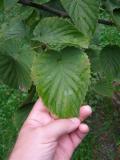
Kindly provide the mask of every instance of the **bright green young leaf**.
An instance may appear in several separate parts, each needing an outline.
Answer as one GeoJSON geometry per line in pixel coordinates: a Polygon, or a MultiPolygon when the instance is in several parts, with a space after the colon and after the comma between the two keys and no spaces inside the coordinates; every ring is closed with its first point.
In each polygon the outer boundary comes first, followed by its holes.
{"type": "Polygon", "coordinates": [[[6,41],[0,45],[0,80],[4,83],[10,86],[10,87],[17,88],[27,88],[30,86],[31,82],[30,73],[31,73],[30,70],[32,63],[33,53],[31,49],[28,45],[24,45],[22,42],[13,40],[8,40],[10,41],[6,41]]]}
{"type": "Polygon", "coordinates": [[[33,40],[39,41],[47,45],[48,45],[48,47],[55,49],[63,48],[67,46],[73,46],[87,48],[89,43],[89,39],[87,38],[80,32],[67,20],[65,20],[61,18],[53,17],[48,17],[50,18],[45,18],[42,20],[40,22],[36,27],[34,31],[34,38],[33,40]]]}
{"type": "Polygon", "coordinates": [[[87,55],[78,49],[69,47],[71,48],[66,48],[61,51],[57,52],[58,51],[50,51],[46,53],[42,53],[37,56],[34,61],[32,69],[32,78],[34,82],[37,87],[37,89],[39,96],[41,96],[46,106],[55,114],[61,117],[64,117],[75,116],[79,115],[79,108],[82,103],[83,103],[90,81],[90,64],[87,55]]]}
{"type": "Polygon", "coordinates": [[[97,22],[99,10],[99,0],[61,0],[62,3],[64,7],[75,24],[77,26],[78,30],[85,34],[85,35],[89,37],[90,35],[90,38],[93,34],[95,30],[97,22]]]}
{"type": "Polygon", "coordinates": [[[104,48],[103,49],[100,54],[100,59],[102,72],[106,75],[110,77],[116,78],[117,77],[120,75],[120,47],[116,45],[110,46],[112,45],[109,45],[104,48]]]}

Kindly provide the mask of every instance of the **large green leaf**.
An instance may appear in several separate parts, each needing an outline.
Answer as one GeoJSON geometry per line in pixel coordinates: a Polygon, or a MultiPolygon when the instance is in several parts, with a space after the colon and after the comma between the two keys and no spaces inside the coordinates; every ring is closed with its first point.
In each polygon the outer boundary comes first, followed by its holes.
{"type": "Polygon", "coordinates": [[[23,38],[26,34],[26,28],[24,23],[19,19],[16,19],[14,18],[9,21],[7,21],[3,23],[2,24],[0,28],[0,39],[1,39],[5,38],[4,39],[19,38],[23,38]]]}
{"type": "Polygon", "coordinates": [[[100,59],[102,72],[109,77],[111,77],[115,78],[119,76],[120,74],[120,47],[116,45],[109,45],[104,48],[103,49],[100,54],[100,59]]]}
{"type": "Polygon", "coordinates": [[[69,47],[71,48],[66,48],[59,52],[55,51],[50,51],[46,53],[42,53],[37,56],[34,61],[34,63],[32,69],[32,78],[34,82],[37,87],[37,89],[39,96],[41,96],[46,106],[48,106],[50,110],[51,111],[57,115],[61,117],[66,117],[79,115],[79,108],[80,106],[83,102],[85,98],[86,93],[88,89],[88,86],[90,82],[90,64],[87,55],[78,49],[73,48],[69,47]]]}
{"type": "Polygon", "coordinates": [[[112,96],[114,92],[114,88],[111,80],[109,79],[103,79],[99,81],[95,84],[94,88],[97,93],[103,96],[108,97],[112,97],[112,96]]]}
{"type": "Polygon", "coordinates": [[[13,40],[8,40],[10,41],[6,41],[0,45],[0,80],[11,87],[16,88],[24,87],[25,88],[29,87],[31,83],[30,72],[31,74],[30,69],[32,64],[32,60],[33,54],[32,56],[33,51],[31,49],[28,45],[25,45],[21,42],[13,40]]]}
{"type": "Polygon", "coordinates": [[[5,9],[9,9],[15,5],[15,3],[16,5],[18,0],[3,0],[4,6],[5,9]]]}
{"type": "Polygon", "coordinates": [[[87,36],[91,36],[94,32],[95,30],[98,17],[99,9],[99,0],[61,0],[62,3],[64,7],[75,24],[79,30],[87,36]]]}
{"type": "Polygon", "coordinates": [[[86,48],[88,47],[89,42],[88,38],[87,38],[80,32],[67,20],[65,20],[61,18],[53,17],[48,17],[50,18],[45,18],[42,20],[40,22],[36,27],[34,31],[34,39],[32,40],[36,40],[41,42],[47,45],[48,45],[48,47],[55,49],[63,48],[67,46],[74,46],[86,48]]]}

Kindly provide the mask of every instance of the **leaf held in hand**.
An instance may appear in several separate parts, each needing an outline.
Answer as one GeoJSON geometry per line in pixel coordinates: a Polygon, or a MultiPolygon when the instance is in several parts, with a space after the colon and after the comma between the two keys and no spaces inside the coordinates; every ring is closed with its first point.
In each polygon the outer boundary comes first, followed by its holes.
{"type": "Polygon", "coordinates": [[[50,51],[46,53],[42,53],[37,56],[34,61],[34,63],[32,69],[32,77],[34,82],[37,87],[37,89],[39,96],[41,96],[46,106],[48,106],[49,110],[53,112],[55,114],[60,117],[68,117],[75,116],[79,115],[79,108],[82,103],[83,103],[90,81],[90,66],[89,61],[87,55],[78,49],[74,48],[66,48],[59,52],[55,51],[50,51]]]}

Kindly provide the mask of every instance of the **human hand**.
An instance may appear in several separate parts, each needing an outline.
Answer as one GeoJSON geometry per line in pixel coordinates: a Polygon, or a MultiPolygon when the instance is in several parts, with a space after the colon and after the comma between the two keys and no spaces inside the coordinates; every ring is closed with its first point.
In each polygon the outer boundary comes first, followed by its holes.
{"type": "Polygon", "coordinates": [[[54,115],[50,114],[46,107],[44,105],[41,99],[39,99],[34,106],[32,110],[24,124],[19,134],[17,141],[10,157],[9,160],[70,160],[71,157],[75,149],[81,142],[87,134],[89,131],[89,129],[87,125],[82,123],[92,112],[91,108],[89,106],[85,106],[81,107],[80,112],[80,116],[79,118],[67,119],[57,119],[54,115]]]}

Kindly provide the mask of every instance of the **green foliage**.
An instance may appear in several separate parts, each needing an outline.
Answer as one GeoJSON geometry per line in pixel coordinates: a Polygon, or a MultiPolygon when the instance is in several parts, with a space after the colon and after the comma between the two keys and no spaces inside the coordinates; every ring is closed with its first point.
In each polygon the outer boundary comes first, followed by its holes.
{"type": "Polygon", "coordinates": [[[34,40],[44,43],[49,48],[56,49],[58,50],[64,47],[69,46],[74,46],[78,47],[87,48],[89,43],[88,37],[87,39],[81,32],[79,32],[74,26],[74,25],[67,20],[60,18],[62,19],[55,17],[48,17],[50,18],[45,18],[40,21],[40,22],[36,27],[33,33],[34,35],[33,41],[34,40]]]}
{"type": "Polygon", "coordinates": [[[69,15],[72,19],[78,29],[79,30],[89,38],[92,36],[95,30],[98,17],[99,5],[99,0],[91,0],[93,1],[87,0],[70,0],[72,1],[68,0],[61,0],[62,3],[64,7],[68,13],[69,15]]]}
{"type": "Polygon", "coordinates": [[[23,44],[21,41],[10,40],[3,42],[0,46],[0,77],[1,81],[2,81],[6,84],[14,88],[29,88],[31,83],[30,73],[30,69],[32,62],[33,56],[33,52],[29,46],[23,44]]]}
{"type": "Polygon", "coordinates": [[[99,94],[103,96],[110,97],[114,96],[113,95],[114,88],[111,80],[107,79],[104,79],[100,80],[96,83],[94,87],[95,87],[95,91],[99,94]]]}
{"type": "Polygon", "coordinates": [[[2,39],[6,39],[4,40],[15,38],[24,38],[24,37],[26,34],[26,29],[24,23],[22,21],[14,19],[10,20],[12,21],[2,23],[0,31],[0,38],[2,42],[2,39]]]}
{"type": "MultiPolygon", "coordinates": [[[[17,3],[17,0],[1,0],[0,3],[0,82],[8,85],[13,88],[22,89],[29,89],[32,83],[36,85],[37,91],[51,111],[62,117],[77,116],[79,105],[85,102],[85,97],[89,88],[92,89],[92,94],[96,92],[104,96],[111,97],[114,91],[118,91],[114,85],[114,81],[118,84],[120,77],[120,35],[119,31],[115,28],[116,25],[119,30],[120,28],[120,0],[101,0],[101,4],[98,0],[29,0],[21,0],[24,5],[17,3]],[[106,27],[98,24],[98,17],[114,21],[114,27],[106,27]],[[90,83],[90,72],[97,74],[97,78],[94,85],[89,87],[90,83]],[[31,83],[31,75],[33,80],[31,83]],[[90,69],[90,63],[91,65],[91,72],[90,69]],[[32,70],[32,75],[31,74],[31,68],[32,70]]],[[[17,116],[15,116],[15,125],[17,125],[20,121],[24,119],[29,110],[27,107],[23,112],[19,111],[17,116]]],[[[95,103],[99,99],[99,95],[96,99],[95,103]]]]}
{"type": "Polygon", "coordinates": [[[104,96],[111,97],[113,96],[114,91],[117,91],[115,85],[114,87],[114,82],[119,82],[120,76],[120,72],[119,74],[120,68],[120,47],[116,45],[108,45],[103,48],[102,49],[96,48],[92,46],[91,48],[86,50],[87,53],[90,59],[90,61],[92,64],[91,68],[93,72],[94,72],[98,73],[99,77],[94,86],[97,93],[104,96]]]}
{"type": "Polygon", "coordinates": [[[3,160],[7,160],[8,158],[8,154],[10,154],[12,148],[16,138],[17,134],[17,129],[14,124],[14,119],[13,115],[14,115],[19,106],[25,98],[26,97],[26,93],[25,92],[21,93],[19,90],[11,89],[6,86],[2,84],[0,84],[0,159],[3,160]]]}
{"type": "MultiPolygon", "coordinates": [[[[44,101],[51,111],[63,116],[72,116],[76,112],[79,105],[84,101],[89,83],[90,72],[85,59],[85,53],[83,54],[85,48],[89,48],[85,52],[87,53],[91,64],[91,70],[100,74],[100,81],[103,78],[113,77],[113,80],[120,77],[118,76],[120,68],[119,63],[119,46],[106,46],[102,49],[103,46],[98,47],[93,44],[95,39],[93,36],[97,25],[99,11],[100,5],[99,1],[91,0],[93,1],[85,0],[83,1],[79,0],[73,1],[63,0],[59,1],[51,0],[33,0],[32,2],[41,4],[46,2],[47,8],[47,14],[42,10],[39,11],[34,8],[27,6],[28,4],[32,5],[31,1],[24,1],[26,7],[16,3],[16,0],[12,0],[11,3],[6,0],[1,1],[0,16],[0,21],[1,25],[0,30],[0,58],[1,62],[0,65],[1,81],[10,86],[16,88],[29,88],[31,84],[31,68],[32,68],[33,82],[36,84],[38,91],[40,97],[41,95],[44,101]],[[32,67],[32,61],[35,56],[36,61],[32,67]],[[63,17],[57,17],[53,16],[55,13],[63,17]],[[44,58],[45,68],[41,65],[44,58]],[[60,72],[61,62],[63,66],[62,72],[60,72]],[[51,80],[47,79],[46,77],[50,78],[50,74],[52,71],[51,80]],[[91,38],[93,38],[92,45],[90,43],[91,38]],[[82,53],[78,57],[78,51],[82,53]],[[72,94],[68,96],[68,90],[72,94]],[[55,62],[55,57],[59,59],[55,62]],[[89,70],[84,70],[87,66],[89,70]],[[50,12],[52,6],[52,15],[50,12]],[[57,63],[57,67],[53,66],[57,63]],[[63,109],[59,106],[62,105],[63,109]],[[8,10],[10,14],[7,14],[8,10]],[[74,48],[66,48],[68,47],[72,47],[74,48]],[[56,95],[56,89],[58,92],[56,95]],[[65,71],[66,75],[63,74],[65,71]],[[76,82],[76,77],[78,78],[76,82]]],[[[109,11],[114,21],[113,14],[119,11],[120,6],[118,1],[106,0],[102,2],[104,6],[104,10],[109,11]]]]}
{"type": "Polygon", "coordinates": [[[56,114],[62,117],[76,116],[79,112],[79,107],[83,102],[86,93],[88,88],[90,75],[90,66],[88,58],[85,53],[84,53],[78,49],[70,48],[65,48],[65,49],[59,52],[51,51],[44,53],[44,52],[39,54],[35,59],[32,70],[32,76],[36,86],[37,86],[37,91],[51,111],[56,114]]]}
{"type": "Polygon", "coordinates": [[[114,45],[114,46],[109,45],[105,47],[104,47],[101,52],[100,56],[100,60],[102,71],[104,74],[105,75],[109,77],[115,77],[113,78],[118,77],[119,77],[120,73],[120,47],[114,45]]]}
{"type": "Polygon", "coordinates": [[[31,0],[34,2],[40,3],[40,4],[49,2],[51,0],[31,0]]]}
{"type": "Polygon", "coordinates": [[[120,28],[120,4],[119,0],[113,0],[115,1],[111,0],[106,0],[104,3],[106,8],[110,14],[113,20],[118,28],[119,30],[120,28]]]}
{"type": "Polygon", "coordinates": [[[89,136],[87,136],[83,143],[77,148],[73,155],[72,160],[93,160],[94,156],[93,157],[94,153],[94,150],[93,145],[90,144],[94,144],[94,140],[96,139],[94,139],[92,134],[89,134],[89,136]]]}
{"type": "Polygon", "coordinates": [[[12,1],[6,0],[1,0],[1,2],[4,8],[10,8],[17,3],[17,0],[10,0],[12,1]]]}

